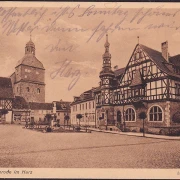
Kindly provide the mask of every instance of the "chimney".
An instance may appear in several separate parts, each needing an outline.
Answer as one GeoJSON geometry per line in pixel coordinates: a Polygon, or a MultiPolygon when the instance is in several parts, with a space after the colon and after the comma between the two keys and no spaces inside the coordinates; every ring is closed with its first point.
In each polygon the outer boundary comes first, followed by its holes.
{"type": "Polygon", "coordinates": [[[168,41],[161,43],[162,55],[166,61],[169,61],[169,57],[168,48],[168,41]]]}

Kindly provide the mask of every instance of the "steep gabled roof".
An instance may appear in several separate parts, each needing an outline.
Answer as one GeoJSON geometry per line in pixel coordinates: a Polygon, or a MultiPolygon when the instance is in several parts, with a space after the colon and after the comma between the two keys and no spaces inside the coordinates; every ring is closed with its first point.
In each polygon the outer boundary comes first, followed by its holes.
{"type": "Polygon", "coordinates": [[[70,110],[70,103],[72,102],[59,101],[58,103],[56,100],[56,109],[59,110],[70,110]]]}
{"type": "Polygon", "coordinates": [[[29,106],[31,110],[53,110],[53,103],[41,103],[33,102],[29,102],[29,106]]]}
{"type": "Polygon", "coordinates": [[[121,68],[114,71],[116,77],[119,76],[120,76],[125,72],[125,68],[121,68]]]}
{"type": "Polygon", "coordinates": [[[29,105],[28,104],[24,98],[20,96],[15,96],[15,98],[13,102],[13,109],[29,109],[29,105]]]}
{"type": "Polygon", "coordinates": [[[173,56],[169,58],[169,62],[173,64],[173,65],[180,66],[180,54],[173,56]]]}
{"type": "Polygon", "coordinates": [[[177,74],[172,71],[171,68],[168,68],[168,65],[172,65],[164,59],[161,52],[158,51],[148,47],[141,44],[140,45],[140,46],[145,52],[152,60],[158,67],[161,70],[171,76],[177,77],[180,78],[180,75],[177,74]]]}
{"type": "Polygon", "coordinates": [[[1,77],[0,78],[0,98],[3,99],[13,99],[14,97],[12,85],[11,78],[1,77]]]}

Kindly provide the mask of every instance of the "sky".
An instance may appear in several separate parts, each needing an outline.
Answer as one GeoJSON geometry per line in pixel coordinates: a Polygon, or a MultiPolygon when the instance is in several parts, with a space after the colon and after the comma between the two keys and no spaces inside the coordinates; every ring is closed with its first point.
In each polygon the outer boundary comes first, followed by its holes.
{"type": "Polygon", "coordinates": [[[105,40],[105,34],[108,33],[108,38],[110,45],[112,68],[117,64],[119,69],[126,66],[138,41],[137,36],[139,36],[139,43],[155,49],[161,52],[161,42],[168,41],[169,47],[169,52],[171,56],[179,54],[180,50],[179,46],[180,42],[180,12],[179,8],[170,8],[165,4],[155,5],[154,8],[144,8],[148,7],[142,3],[128,9],[127,4],[119,3],[91,3],[75,3],[70,5],[69,3],[59,3],[57,7],[53,5],[51,7],[40,5],[21,7],[6,7],[4,6],[0,8],[0,62],[0,76],[5,77],[9,77],[14,71],[18,61],[23,58],[25,45],[29,41],[31,33],[31,38],[35,45],[36,49],[36,56],[43,64],[46,70],[45,78],[46,88],[46,102],[57,101],[61,99],[65,101],[72,101],[74,96],[78,96],[85,91],[93,87],[97,87],[100,80],[99,76],[102,66],[102,56],[105,50],[104,46],[105,40]]]}

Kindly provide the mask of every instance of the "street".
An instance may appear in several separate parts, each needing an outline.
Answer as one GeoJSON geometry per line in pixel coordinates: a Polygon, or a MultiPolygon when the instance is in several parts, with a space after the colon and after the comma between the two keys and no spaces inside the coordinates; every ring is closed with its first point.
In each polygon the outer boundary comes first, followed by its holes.
{"type": "Polygon", "coordinates": [[[179,145],[180,141],[176,140],[172,140],[158,139],[139,137],[105,133],[100,132],[84,133],[43,133],[32,130],[22,128],[22,126],[14,125],[0,125],[0,151],[0,167],[12,168],[16,167],[37,168],[180,168],[180,147],[179,145]]]}

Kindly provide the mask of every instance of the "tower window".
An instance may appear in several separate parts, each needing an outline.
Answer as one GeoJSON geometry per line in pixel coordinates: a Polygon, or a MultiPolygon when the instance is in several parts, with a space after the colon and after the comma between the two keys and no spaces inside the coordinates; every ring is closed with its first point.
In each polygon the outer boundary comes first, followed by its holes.
{"type": "Polygon", "coordinates": [[[30,88],[28,87],[26,88],[27,92],[30,92],[30,88]]]}
{"type": "Polygon", "coordinates": [[[37,88],[37,93],[40,94],[40,90],[41,89],[37,88]]]}

